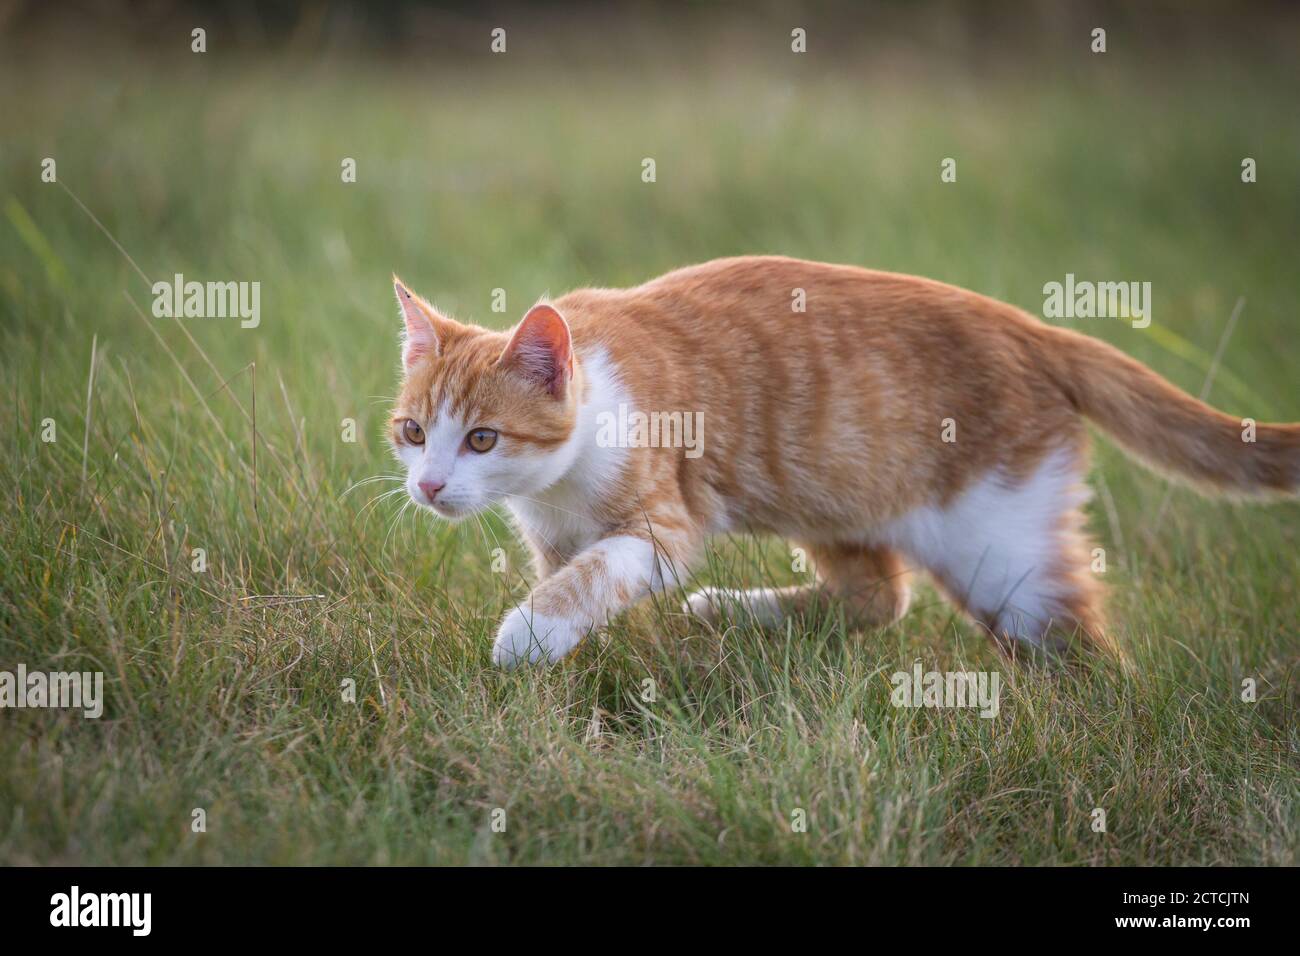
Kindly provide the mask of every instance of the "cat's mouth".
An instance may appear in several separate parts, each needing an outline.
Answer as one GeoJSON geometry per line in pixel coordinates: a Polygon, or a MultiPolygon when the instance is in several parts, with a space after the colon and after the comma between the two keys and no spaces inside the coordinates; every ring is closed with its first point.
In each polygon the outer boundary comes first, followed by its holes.
{"type": "Polygon", "coordinates": [[[436,513],[439,517],[451,521],[457,521],[469,514],[471,510],[463,505],[454,502],[444,501],[436,501],[432,503],[416,500],[423,507],[436,513]]]}
{"type": "Polygon", "coordinates": [[[433,512],[441,518],[450,522],[456,522],[473,513],[476,509],[468,503],[453,499],[444,500],[440,498],[431,502],[421,496],[412,496],[416,504],[422,508],[433,512]]]}

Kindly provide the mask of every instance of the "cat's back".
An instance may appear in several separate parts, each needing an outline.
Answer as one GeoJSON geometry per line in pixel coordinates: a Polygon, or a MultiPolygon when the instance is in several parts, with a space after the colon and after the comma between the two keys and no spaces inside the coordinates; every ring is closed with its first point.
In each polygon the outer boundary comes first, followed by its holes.
{"type": "Polygon", "coordinates": [[[621,289],[583,289],[568,294],[555,303],[581,334],[589,332],[601,338],[679,336],[692,343],[725,341],[730,352],[760,338],[781,340],[790,349],[828,339],[843,345],[851,336],[871,340],[924,337],[983,328],[1022,329],[1036,321],[1011,306],[968,290],[917,276],[780,256],[757,255],[717,259],[673,270],[640,285],[621,289]]]}

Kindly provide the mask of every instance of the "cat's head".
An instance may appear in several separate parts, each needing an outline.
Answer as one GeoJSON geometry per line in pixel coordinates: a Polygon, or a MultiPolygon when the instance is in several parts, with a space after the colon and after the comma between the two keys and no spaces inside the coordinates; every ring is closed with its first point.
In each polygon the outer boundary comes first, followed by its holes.
{"type": "Polygon", "coordinates": [[[452,520],[476,512],[509,495],[533,496],[559,480],[573,463],[580,371],[576,369],[568,324],[551,305],[535,305],[511,333],[494,332],[446,318],[393,277],[405,329],[402,346],[403,379],[389,430],[396,454],[406,468],[406,491],[416,503],[452,520]]]}

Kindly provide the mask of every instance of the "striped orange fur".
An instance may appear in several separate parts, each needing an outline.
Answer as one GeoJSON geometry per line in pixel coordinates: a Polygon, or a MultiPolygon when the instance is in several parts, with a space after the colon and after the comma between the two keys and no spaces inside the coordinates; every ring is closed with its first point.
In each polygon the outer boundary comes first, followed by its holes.
{"type": "Polygon", "coordinates": [[[1258,425],[1253,441],[1243,441],[1243,425],[1178,390],[1149,369],[1102,341],[1046,324],[1003,302],[922,278],[778,257],[740,257],[684,268],[631,289],[583,289],[533,308],[510,334],[455,322],[397,283],[405,323],[404,380],[393,414],[393,439],[414,500],[452,518],[504,501],[535,558],[537,585],[501,624],[493,658],[503,665],[559,659],[618,610],[685,577],[710,534],[746,530],[784,535],[811,555],[817,579],[797,588],[698,592],[686,606],[709,619],[727,604],[773,622],[829,592],[863,625],[885,624],[906,612],[911,574],[922,571],[1005,646],[1116,649],[1104,630],[1081,507],[1087,495],[1087,418],[1141,460],[1208,490],[1241,496],[1294,495],[1300,478],[1300,425],[1258,425]],[[698,414],[703,442],[695,458],[682,447],[611,447],[600,428],[625,412],[698,414]],[[466,435],[487,428],[496,443],[485,453],[470,448],[466,435]]]}

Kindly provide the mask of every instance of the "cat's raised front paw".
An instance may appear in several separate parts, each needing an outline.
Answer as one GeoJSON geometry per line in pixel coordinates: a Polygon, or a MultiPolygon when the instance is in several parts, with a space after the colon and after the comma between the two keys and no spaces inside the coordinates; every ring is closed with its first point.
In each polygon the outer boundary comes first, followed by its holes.
{"type": "Polygon", "coordinates": [[[529,607],[516,607],[506,615],[498,631],[492,654],[493,661],[496,665],[510,669],[525,663],[548,663],[557,661],[569,654],[586,635],[586,630],[568,618],[549,616],[534,612],[529,607]]]}

